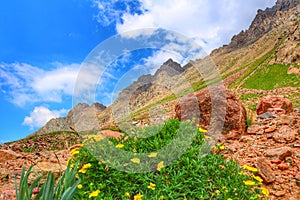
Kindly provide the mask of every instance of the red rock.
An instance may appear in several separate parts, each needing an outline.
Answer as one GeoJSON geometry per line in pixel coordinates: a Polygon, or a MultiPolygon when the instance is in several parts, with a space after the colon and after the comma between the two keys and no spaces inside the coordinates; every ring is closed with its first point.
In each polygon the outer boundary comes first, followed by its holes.
{"type": "Polygon", "coordinates": [[[16,199],[16,196],[15,189],[7,188],[3,188],[5,189],[0,190],[0,199],[3,200],[9,200],[16,199]]]}
{"type": "Polygon", "coordinates": [[[279,132],[274,133],[273,137],[275,141],[279,143],[292,142],[295,140],[296,136],[297,135],[296,130],[294,130],[288,126],[285,125],[281,127],[278,131],[279,132]]]}
{"type": "Polygon", "coordinates": [[[289,168],[289,165],[285,163],[282,163],[278,165],[278,169],[283,170],[285,170],[289,168]]]}
{"type": "Polygon", "coordinates": [[[275,191],[274,194],[274,196],[278,197],[282,197],[285,196],[286,192],[284,191],[275,191]]]}
{"type": "Polygon", "coordinates": [[[265,133],[269,133],[273,132],[278,128],[274,125],[272,126],[271,126],[266,129],[265,128],[265,133]]]}
{"type": "Polygon", "coordinates": [[[271,183],[275,181],[276,179],[276,177],[273,171],[270,166],[269,161],[264,158],[258,158],[256,161],[255,165],[258,170],[258,173],[266,183],[271,183]]]}
{"type": "Polygon", "coordinates": [[[255,124],[250,126],[247,128],[247,133],[250,134],[263,134],[264,132],[264,131],[261,127],[260,125],[255,124]]]}
{"type": "Polygon", "coordinates": [[[245,133],[246,127],[246,111],[240,100],[236,97],[232,91],[225,89],[223,91],[221,87],[211,87],[209,91],[206,87],[206,89],[200,91],[194,94],[190,94],[181,98],[178,103],[175,107],[175,118],[177,118],[181,121],[185,120],[194,119],[201,127],[205,129],[216,130],[222,130],[221,132],[226,136],[235,137],[245,133]],[[213,93],[213,102],[210,100],[213,93]],[[214,119],[211,117],[214,116],[214,119]]]}
{"type": "Polygon", "coordinates": [[[15,151],[7,150],[0,150],[0,163],[2,163],[8,160],[13,160],[17,158],[22,156],[23,155],[13,152],[15,151]]]}
{"type": "Polygon", "coordinates": [[[256,109],[257,115],[264,114],[262,113],[269,112],[273,112],[277,114],[287,114],[293,112],[293,106],[290,100],[287,99],[282,97],[274,96],[265,96],[258,104],[256,109]]]}
{"type": "Polygon", "coordinates": [[[299,170],[295,176],[295,179],[300,180],[300,172],[299,170]]]}
{"type": "Polygon", "coordinates": [[[271,163],[276,164],[280,164],[281,162],[281,160],[270,160],[271,163]]]}
{"type": "Polygon", "coordinates": [[[288,147],[282,147],[280,148],[270,149],[265,151],[265,156],[274,158],[278,158],[278,159],[282,160],[286,157],[291,156],[293,152],[292,148],[288,147]]]}

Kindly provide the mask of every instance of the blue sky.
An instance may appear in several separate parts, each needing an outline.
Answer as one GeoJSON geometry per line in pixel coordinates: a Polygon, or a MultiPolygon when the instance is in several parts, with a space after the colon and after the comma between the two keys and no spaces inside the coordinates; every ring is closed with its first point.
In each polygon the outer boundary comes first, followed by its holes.
{"type": "MultiPolygon", "coordinates": [[[[194,40],[208,53],[213,49],[221,46],[230,42],[231,37],[249,26],[256,13],[257,9],[269,7],[275,4],[275,0],[247,0],[243,1],[237,0],[169,0],[163,1],[137,0],[113,1],[97,0],[8,0],[0,2],[0,112],[0,142],[15,140],[22,138],[35,131],[46,123],[49,119],[66,115],[73,105],[73,97],[74,87],[83,63],[90,54],[99,44],[117,34],[124,38],[134,38],[136,35],[125,33],[132,30],[143,28],[162,28],[174,31],[194,40]]],[[[129,52],[122,55],[104,72],[110,79],[100,81],[97,90],[96,100],[107,105],[112,102],[112,91],[117,90],[129,84],[143,73],[152,73],[165,61],[173,55],[169,52],[156,50],[144,50],[129,52]],[[126,83],[118,86],[121,76],[126,83]]],[[[184,65],[187,61],[187,57],[183,58],[175,56],[175,60],[184,65]]]]}

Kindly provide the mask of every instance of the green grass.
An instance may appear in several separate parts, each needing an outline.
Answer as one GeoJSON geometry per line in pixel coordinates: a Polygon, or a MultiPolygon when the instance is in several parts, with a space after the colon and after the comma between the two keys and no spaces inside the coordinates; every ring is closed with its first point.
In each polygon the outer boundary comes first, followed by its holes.
{"type": "MultiPolygon", "coordinates": [[[[226,161],[220,154],[209,153],[205,155],[201,154],[202,146],[208,142],[202,133],[190,122],[183,122],[181,123],[177,120],[169,120],[163,125],[149,127],[138,131],[134,134],[148,137],[135,139],[130,136],[118,139],[105,139],[98,142],[91,140],[85,141],[84,146],[77,150],[73,151],[73,157],[69,162],[79,164],[78,175],[81,181],[78,191],[74,199],[87,199],[94,194],[96,195],[92,199],[102,199],[106,200],[111,199],[137,199],[138,194],[143,195],[141,199],[145,200],[152,199],[227,199],[261,199],[256,195],[261,194],[261,184],[252,177],[254,176],[245,175],[243,169],[239,168],[237,162],[232,160],[226,161]],[[254,186],[244,185],[245,180],[250,180],[254,182],[254,186]],[[164,154],[160,150],[169,146],[171,150],[164,154]],[[147,157],[154,152],[158,153],[155,156],[147,157]],[[151,188],[147,187],[151,184],[156,184],[151,188]]],[[[218,150],[222,151],[222,144],[217,144],[218,150]]]]}
{"type": "Polygon", "coordinates": [[[274,64],[274,65],[267,66],[260,69],[256,71],[256,73],[251,76],[251,77],[247,79],[243,86],[245,88],[255,89],[272,90],[278,88],[286,87],[290,86],[295,87],[299,87],[300,85],[300,80],[298,75],[292,74],[288,75],[287,72],[289,66],[285,65],[278,64],[274,64]]]}
{"type": "Polygon", "coordinates": [[[250,93],[248,94],[243,94],[240,98],[240,100],[245,101],[243,100],[257,99],[263,97],[263,94],[250,93]]]}
{"type": "Polygon", "coordinates": [[[251,62],[252,63],[245,63],[240,66],[242,66],[241,68],[236,71],[238,71],[243,70],[241,69],[246,68],[247,70],[244,74],[238,77],[233,83],[229,85],[229,88],[235,88],[239,86],[243,81],[244,80],[248,78],[256,69],[265,63],[271,56],[275,54],[275,49],[272,49],[263,56],[260,58],[251,62]]]}
{"type": "Polygon", "coordinates": [[[263,97],[263,94],[250,93],[248,94],[243,94],[240,98],[241,101],[243,101],[244,105],[249,109],[253,111],[256,111],[257,102],[263,97]],[[249,105],[249,101],[255,103],[253,103],[249,105]]]}

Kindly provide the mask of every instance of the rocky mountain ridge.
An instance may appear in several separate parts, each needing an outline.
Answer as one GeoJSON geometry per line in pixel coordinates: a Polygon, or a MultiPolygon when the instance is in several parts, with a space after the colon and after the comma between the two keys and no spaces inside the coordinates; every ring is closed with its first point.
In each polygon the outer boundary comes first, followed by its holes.
{"type": "Polygon", "coordinates": [[[275,5],[271,8],[268,8],[264,10],[259,9],[256,16],[250,26],[246,31],[243,30],[238,34],[232,37],[230,44],[226,47],[228,51],[232,51],[249,45],[252,44],[260,38],[265,34],[267,33],[277,26],[276,21],[276,16],[279,12],[286,11],[287,11],[296,7],[300,2],[299,0],[278,0],[275,5]]]}
{"type": "MultiPolygon", "coordinates": [[[[265,10],[258,10],[257,15],[248,29],[233,37],[230,44],[216,50],[211,53],[210,57],[215,63],[221,74],[224,79],[223,81],[226,87],[234,87],[236,91],[250,75],[248,74],[254,74],[257,69],[274,63],[290,64],[289,73],[300,74],[299,65],[300,67],[300,56],[299,9],[299,0],[278,0],[274,6],[265,10]],[[260,62],[258,67],[251,69],[256,62],[260,62]]],[[[161,65],[154,75],[149,74],[141,76],[131,85],[121,91],[119,95],[112,105],[103,110],[94,110],[92,116],[88,118],[93,118],[93,123],[85,125],[88,120],[81,120],[84,115],[80,114],[72,124],[71,116],[52,120],[39,130],[36,134],[43,134],[49,132],[61,130],[71,131],[73,127],[77,131],[81,131],[89,129],[98,129],[117,126],[125,117],[127,121],[143,121],[143,123],[149,124],[169,118],[174,117],[174,108],[179,97],[183,96],[206,87],[206,83],[202,79],[197,68],[203,60],[192,61],[185,66],[182,67],[171,59],[161,65]],[[98,119],[98,124],[94,122],[98,119]]]]}
{"type": "Polygon", "coordinates": [[[75,132],[75,130],[79,132],[82,131],[92,130],[95,129],[99,129],[98,119],[97,121],[96,118],[96,114],[105,110],[106,108],[107,107],[99,103],[93,103],[90,107],[88,104],[84,103],[80,103],[68,112],[67,116],[58,118],[54,118],[47,122],[46,125],[39,129],[37,132],[33,133],[33,135],[41,135],[53,132],[64,131],[75,132]]]}

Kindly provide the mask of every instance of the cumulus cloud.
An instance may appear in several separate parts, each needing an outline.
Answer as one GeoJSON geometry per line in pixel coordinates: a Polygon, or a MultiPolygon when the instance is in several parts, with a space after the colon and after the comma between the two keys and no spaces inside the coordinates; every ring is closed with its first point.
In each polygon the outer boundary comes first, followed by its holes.
{"type": "Polygon", "coordinates": [[[158,0],[139,0],[138,4],[136,0],[131,1],[136,3],[131,7],[130,1],[126,1],[126,9],[123,7],[118,7],[115,2],[108,4],[103,0],[93,0],[98,4],[99,11],[101,15],[111,19],[105,22],[112,22],[115,18],[117,32],[122,34],[124,32],[136,29],[154,27],[159,27],[170,30],[175,31],[194,39],[208,52],[215,48],[219,47],[230,42],[232,36],[242,30],[248,28],[256,13],[257,9],[262,9],[273,6],[276,0],[246,0],[242,1],[238,0],[169,0],[162,1],[158,0]]]}
{"type": "Polygon", "coordinates": [[[80,65],[81,64],[76,64],[64,65],[61,63],[52,63],[56,67],[53,69],[48,71],[25,63],[13,63],[9,64],[3,63],[0,66],[0,87],[3,94],[13,103],[18,106],[22,107],[28,103],[45,102],[61,102],[64,95],[72,95],[74,88],[80,65]]]}
{"type": "Polygon", "coordinates": [[[25,117],[22,125],[29,126],[31,130],[32,129],[40,127],[46,124],[50,119],[59,117],[67,112],[65,109],[59,110],[49,110],[48,107],[42,106],[37,106],[39,107],[34,107],[34,109],[31,113],[30,111],[30,115],[25,117]]]}

